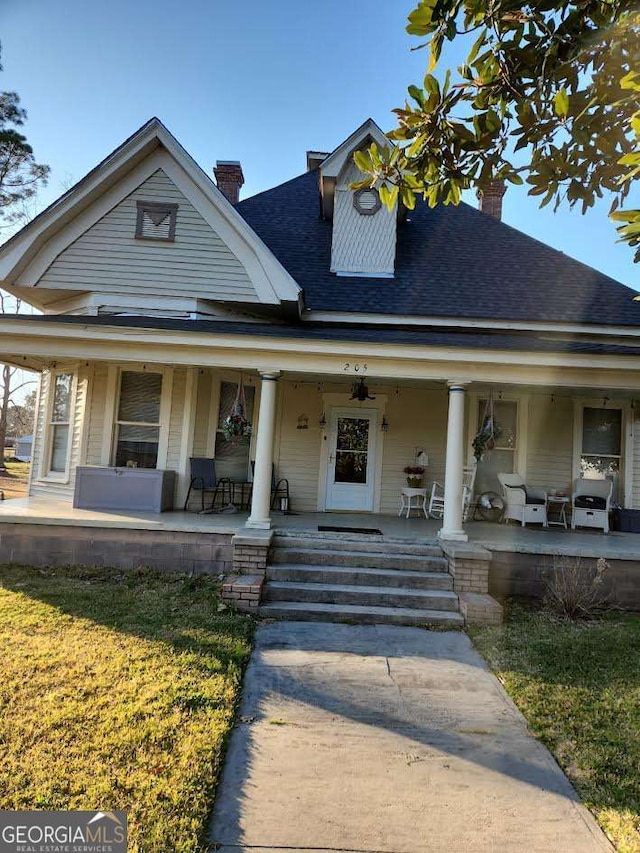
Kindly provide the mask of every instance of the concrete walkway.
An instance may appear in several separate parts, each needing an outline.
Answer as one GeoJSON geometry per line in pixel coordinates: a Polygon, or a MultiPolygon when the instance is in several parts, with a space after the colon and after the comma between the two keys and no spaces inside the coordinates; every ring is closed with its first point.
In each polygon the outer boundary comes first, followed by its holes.
{"type": "Polygon", "coordinates": [[[226,853],[241,851],[314,851],[318,853],[467,853],[601,853],[612,849],[546,749],[528,731],[524,721],[464,634],[429,632],[411,628],[285,622],[262,625],[257,631],[256,646],[246,677],[240,719],[233,734],[212,821],[211,848],[226,853]]]}

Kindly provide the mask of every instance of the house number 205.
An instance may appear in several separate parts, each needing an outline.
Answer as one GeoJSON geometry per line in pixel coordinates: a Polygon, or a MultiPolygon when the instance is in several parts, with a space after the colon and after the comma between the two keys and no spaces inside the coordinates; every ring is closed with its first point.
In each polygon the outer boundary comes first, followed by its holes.
{"type": "Polygon", "coordinates": [[[366,363],[362,364],[357,363],[352,365],[353,364],[346,362],[343,369],[345,373],[351,369],[356,373],[361,372],[366,372],[368,367],[366,363]]]}

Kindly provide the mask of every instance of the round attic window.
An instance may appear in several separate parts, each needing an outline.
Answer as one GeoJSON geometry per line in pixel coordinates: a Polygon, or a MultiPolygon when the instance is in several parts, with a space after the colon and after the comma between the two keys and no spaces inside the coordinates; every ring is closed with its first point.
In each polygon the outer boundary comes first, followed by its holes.
{"type": "Polygon", "coordinates": [[[364,215],[373,215],[380,209],[381,203],[378,192],[376,189],[366,187],[355,191],[353,198],[354,207],[359,214],[364,215]]]}

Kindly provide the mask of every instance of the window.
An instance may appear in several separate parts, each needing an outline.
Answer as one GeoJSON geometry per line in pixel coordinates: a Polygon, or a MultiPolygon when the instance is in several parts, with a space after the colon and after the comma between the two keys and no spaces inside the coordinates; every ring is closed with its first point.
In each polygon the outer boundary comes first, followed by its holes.
{"type": "Polygon", "coordinates": [[[120,391],[116,422],[115,453],[115,466],[123,467],[155,468],[157,464],[160,429],[160,408],[162,388],[162,373],[123,370],[121,374],[120,391]]]}
{"type": "Polygon", "coordinates": [[[71,432],[71,402],[73,382],[73,374],[60,372],[52,374],[50,414],[48,426],[49,432],[49,443],[47,473],[58,475],[66,475],[69,456],[71,432]]]}
{"type": "Polygon", "coordinates": [[[178,205],[171,203],[143,201],[138,201],[135,237],[141,239],[175,241],[176,224],[178,205]]]}
{"type": "Polygon", "coordinates": [[[622,409],[583,407],[581,458],[580,462],[580,476],[589,479],[601,479],[608,476],[616,480],[619,474],[622,452],[622,409]]]}
{"type": "MultiPolygon", "coordinates": [[[[237,482],[246,482],[249,474],[250,437],[246,436],[231,441],[225,438],[222,428],[225,419],[231,413],[237,393],[237,383],[222,381],[220,389],[220,401],[215,443],[216,472],[218,477],[228,477],[237,482]]],[[[246,418],[252,423],[254,409],[255,387],[246,385],[244,388],[246,405],[246,418]]]]}
{"type": "MultiPolygon", "coordinates": [[[[495,400],[493,406],[495,422],[499,429],[499,434],[496,438],[494,449],[485,453],[482,460],[478,462],[475,489],[476,493],[480,494],[485,491],[493,491],[500,492],[500,485],[497,477],[498,473],[510,473],[515,472],[517,444],[518,403],[514,401],[495,400]]],[[[487,400],[482,398],[479,402],[477,429],[481,428],[487,406],[487,400]]]]}

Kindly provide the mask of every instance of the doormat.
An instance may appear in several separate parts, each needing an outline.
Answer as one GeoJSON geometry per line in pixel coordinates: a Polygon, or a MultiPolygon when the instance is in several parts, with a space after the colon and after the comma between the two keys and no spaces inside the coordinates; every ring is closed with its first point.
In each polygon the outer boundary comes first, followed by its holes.
{"type": "Polygon", "coordinates": [[[350,533],[378,535],[383,535],[381,530],[374,528],[348,527],[338,526],[332,526],[318,525],[318,531],[323,532],[350,533]]]}

